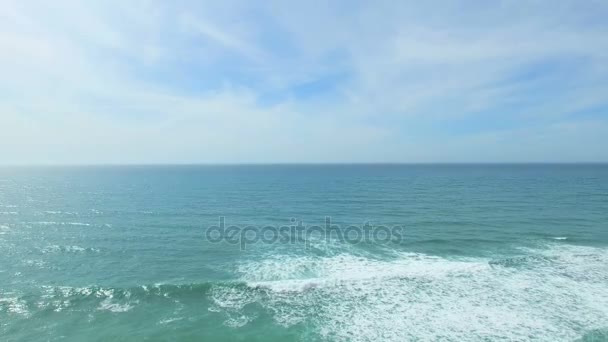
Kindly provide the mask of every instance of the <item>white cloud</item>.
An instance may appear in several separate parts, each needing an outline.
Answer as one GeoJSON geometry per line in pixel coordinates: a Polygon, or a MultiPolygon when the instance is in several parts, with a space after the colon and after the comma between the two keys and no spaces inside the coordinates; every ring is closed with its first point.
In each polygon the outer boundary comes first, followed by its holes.
{"type": "Polygon", "coordinates": [[[261,61],[265,58],[268,58],[264,52],[260,49],[234,34],[229,33],[217,27],[207,20],[196,19],[186,14],[182,19],[183,25],[197,33],[229,50],[233,50],[247,58],[256,61],[261,61]]]}
{"type": "Polygon", "coordinates": [[[173,162],[486,161],[608,160],[608,154],[596,148],[606,144],[606,112],[591,119],[577,116],[582,112],[607,106],[608,70],[608,25],[591,22],[595,13],[608,10],[602,2],[581,7],[570,1],[527,3],[502,2],[498,5],[477,7],[457,1],[439,7],[418,3],[309,3],[265,2],[256,6],[240,2],[168,4],[156,1],[118,2],[92,2],[62,1],[58,3],[5,1],[0,8],[0,152],[3,163],[98,163],[173,162]],[[335,86],[334,96],[299,98],[294,87],[338,72],[349,74],[335,86]],[[467,118],[479,126],[471,133],[449,134],[437,129],[467,118]],[[498,115],[508,116],[515,127],[500,129],[483,124],[498,115]],[[543,63],[556,63],[575,70],[542,70],[543,63]],[[269,94],[279,94],[269,105],[260,100],[269,94]],[[211,84],[198,89],[188,82],[211,84]],[[539,76],[525,76],[526,72],[545,72],[539,76]]]}

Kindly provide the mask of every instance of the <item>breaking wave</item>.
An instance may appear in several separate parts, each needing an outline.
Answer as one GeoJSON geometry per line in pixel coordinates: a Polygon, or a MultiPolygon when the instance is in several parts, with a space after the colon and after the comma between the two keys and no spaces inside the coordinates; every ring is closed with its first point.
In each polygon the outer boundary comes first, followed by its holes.
{"type": "Polygon", "coordinates": [[[317,340],[334,341],[375,341],[432,340],[469,341],[502,339],[509,340],[575,340],[588,341],[590,337],[603,335],[608,324],[608,252],[606,248],[576,246],[556,243],[533,249],[521,249],[522,256],[487,258],[447,258],[423,254],[395,252],[389,257],[358,256],[346,253],[330,256],[269,256],[261,260],[244,262],[235,269],[238,280],[187,284],[157,284],[121,288],[92,286],[84,287],[40,287],[37,294],[0,293],[0,314],[27,316],[39,311],[97,311],[120,315],[146,309],[146,304],[162,304],[165,308],[189,306],[203,308],[210,314],[219,317],[225,326],[232,328],[245,326],[263,317],[270,317],[273,323],[283,327],[303,327],[311,332],[317,340]]]}
{"type": "Polygon", "coordinates": [[[608,294],[605,287],[608,282],[608,250],[601,248],[561,245],[551,245],[546,248],[521,250],[527,254],[520,257],[492,259],[474,258],[449,259],[421,254],[397,253],[390,261],[343,255],[326,258],[318,257],[271,257],[262,261],[244,263],[239,270],[249,288],[220,290],[213,293],[217,307],[230,313],[232,317],[238,317],[247,303],[259,302],[280,325],[313,324],[320,340],[355,341],[451,340],[455,341],[504,339],[511,340],[525,340],[534,337],[549,340],[570,340],[582,337],[590,331],[608,326],[608,294]],[[265,290],[264,295],[252,296],[250,288],[265,290]]]}

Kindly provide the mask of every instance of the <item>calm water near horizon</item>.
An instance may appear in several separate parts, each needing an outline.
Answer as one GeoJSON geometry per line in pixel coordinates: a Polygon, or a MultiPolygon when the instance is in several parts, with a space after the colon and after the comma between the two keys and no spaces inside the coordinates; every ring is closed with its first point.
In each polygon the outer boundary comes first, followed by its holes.
{"type": "Polygon", "coordinates": [[[0,341],[85,341],[128,340],[175,341],[390,341],[417,340],[474,341],[486,340],[608,341],[608,164],[557,164],[319,165],[0,167],[0,341]],[[299,240],[265,242],[260,238],[247,244],[210,240],[206,229],[219,225],[220,219],[237,228],[290,226],[295,222],[323,227],[327,217],[341,231],[366,224],[399,229],[399,234],[381,240],[356,240],[311,234],[299,240]]]}

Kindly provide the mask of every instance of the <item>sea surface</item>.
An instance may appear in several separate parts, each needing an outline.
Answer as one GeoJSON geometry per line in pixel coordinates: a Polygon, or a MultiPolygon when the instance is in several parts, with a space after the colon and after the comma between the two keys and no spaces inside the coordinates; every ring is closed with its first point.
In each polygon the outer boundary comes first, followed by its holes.
{"type": "Polygon", "coordinates": [[[501,341],[608,341],[608,165],[315,165],[0,167],[0,341],[501,341]],[[281,239],[272,239],[273,228],[298,224],[322,227],[311,234],[294,238],[293,231],[282,231],[281,239]],[[357,228],[367,224],[386,227],[376,239],[357,239],[357,228]],[[234,240],[245,227],[268,227],[265,241],[251,228],[245,244],[234,240]],[[340,231],[349,230],[356,238],[322,234],[327,218],[340,231]],[[233,228],[232,241],[217,233],[220,221],[233,228]]]}

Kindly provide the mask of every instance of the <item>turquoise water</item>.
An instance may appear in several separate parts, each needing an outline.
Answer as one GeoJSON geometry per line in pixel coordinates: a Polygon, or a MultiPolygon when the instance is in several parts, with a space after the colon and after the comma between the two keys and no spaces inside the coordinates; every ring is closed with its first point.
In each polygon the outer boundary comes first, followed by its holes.
{"type": "Polygon", "coordinates": [[[190,341],[400,341],[410,340],[477,341],[483,340],[600,341],[608,339],[608,165],[279,165],[275,166],[185,166],[0,168],[0,341],[105,341],[109,340],[190,341]],[[253,243],[246,245],[210,241],[205,229],[218,224],[220,216],[231,226],[279,226],[301,221],[307,225],[323,225],[326,216],[342,229],[350,225],[370,224],[401,227],[401,236],[381,241],[354,241],[313,235],[297,242],[253,243]]]}

